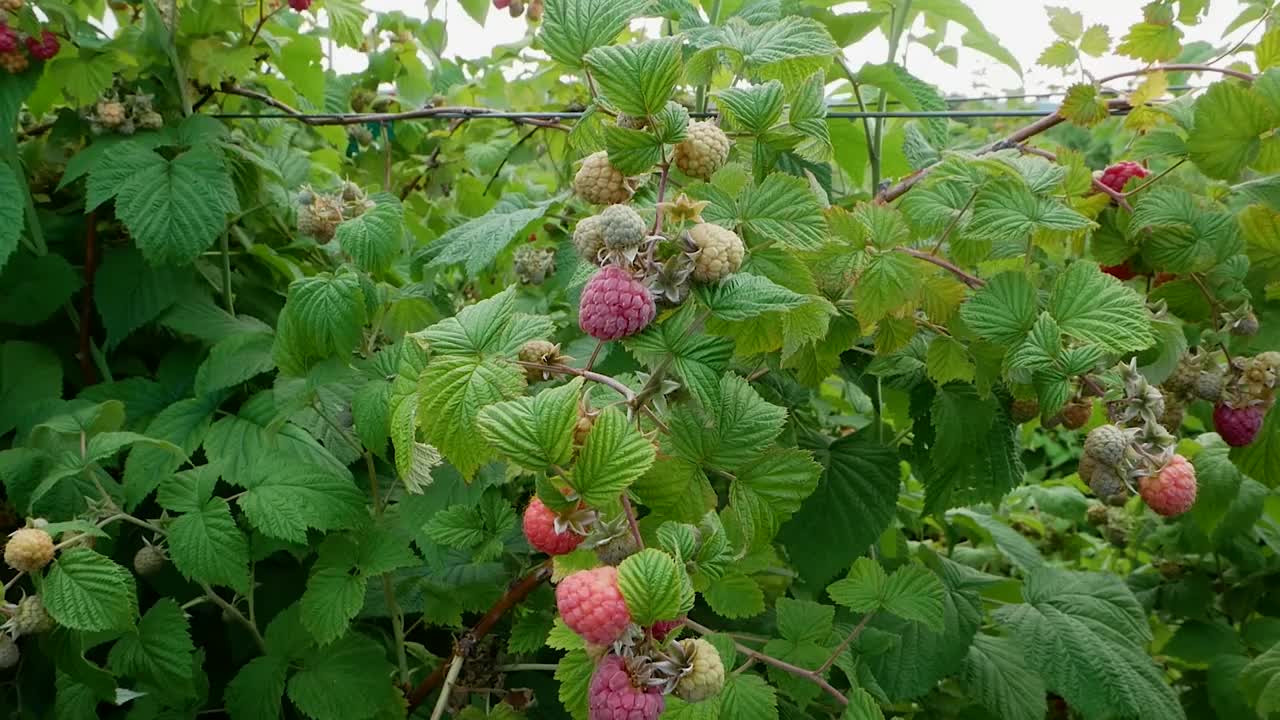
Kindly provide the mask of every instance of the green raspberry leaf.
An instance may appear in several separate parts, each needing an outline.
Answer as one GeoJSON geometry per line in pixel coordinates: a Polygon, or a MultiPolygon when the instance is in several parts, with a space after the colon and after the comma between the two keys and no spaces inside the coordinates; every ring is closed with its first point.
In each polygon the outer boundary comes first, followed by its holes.
{"type": "Polygon", "coordinates": [[[1155,342],[1149,312],[1142,297],[1134,290],[1112,277],[1103,273],[1096,264],[1089,262],[1075,262],[1057,278],[1050,300],[1049,310],[1064,334],[1077,340],[1100,345],[1117,353],[1132,352],[1145,349],[1155,342]]]}
{"type": "Polygon", "coordinates": [[[275,655],[265,655],[253,659],[240,670],[227,686],[225,700],[228,713],[233,720],[278,720],[281,716],[281,701],[284,695],[289,667],[288,659],[275,655]]]}
{"type": "Polygon", "coordinates": [[[1193,127],[1188,137],[1187,146],[1191,160],[1207,175],[1216,179],[1233,180],[1258,157],[1262,146],[1260,136],[1275,127],[1275,114],[1255,90],[1229,82],[1217,82],[1196,101],[1193,127]]]}
{"type": "Polygon", "coordinates": [[[1047,711],[1044,681],[1027,663],[1021,651],[1012,639],[978,633],[965,658],[960,679],[969,696],[975,698],[988,710],[1004,720],[1043,720],[1047,711]]]}
{"type": "Polygon", "coordinates": [[[350,634],[322,652],[309,654],[303,659],[302,667],[287,683],[288,698],[305,714],[317,720],[362,720],[375,716],[379,708],[378,704],[371,701],[386,696],[388,682],[392,669],[380,644],[362,635],[350,634]]]}
{"type": "MultiPolygon", "coordinates": [[[[23,209],[20,202],[6,202],[0,208],[0,269],[4,268],[10,255],[17,250],[24,225],[23,209]]],[[[10,166],[6,163],[0,165],[0,195],[11,199],[20,197],[22,193],[19,179],[10,166]]]]}
{"type": "Polygon", "coordinates": [[[492,446],[513,462],[531,471],[540,472],[551,466],[569,464],[573,449],[573,429],[578,419],[577,404],[584,382],[580,377],[563,386],[546,390],[534,397],[524,397],[511,401],[491,405],[482,409],[477,419],[477,425],[481,433],[492,446]]]}
{"type": "Polygon", "coordinates": [[[768,175],[761,184],[743,189],[737,200],[737,220],[744,232],[744,238],[750,245],[770,240],[799,249],[816,249],[826,242],[826,224],[815,196],[807,183],[799,178],[781,173],[768,175]]]}
{"type": "Polygon", "coordinates": [[[722,376],[717,397],[704,409],[682,406],[673,411],[670,423],[672,443],[676,454],[688,460],[732,471],[748,463],[781,432],[786,415],[786,409],[768,403],[744,380],[734,374],[722,376]]]}
{"type": "Polygon", "coordinates": [[[1038,65],[1056,68],[1068,68],[1074,65],[1079,59],[1079,51],[1072,43],[1062,40],[1056,40],[1044,50],[1036,61],[1038,65]]]}
{"type": "Polygon", "coordinates": [[[530,225],[543,219],[552,201],[533,203],[521,195],[512,194],[505,196],[487,212],[450,229],[432,242],[415,256],[414,265],[427,260],[429,268],[444,267],[460,263],[469,276],[476,276],[489,267],[516,238],[523,237],[523,231],[530,225]]]}
{"type": "Polygon", "coordinates": [[[266,536],[305,544],[308,529],[331,530],[353,527],[364,514],[365,495],[347,477],[323,467],[303,465],[293,462],[266,462],[253,475],[238,479],[247,489],[237,501],[249,522],[266,536]]]}
{"type": "Polygon", "coordinates": [[[212,498],[204,503],[200,510],[181,515],[171,525],[169,535],[171,554],[175,567],[187,578],[217,585],[224,585],[240,591],[247,591],[249,562],[248,543],[231,516],[229,504],[221,498],[212,498]]]}
{"type": "Polygon", "coordinates": [[[631,45],[597,47],[586,53],[585,62],[592,70],[600,90],[606,100],[620,111],[633,115],[647,117],[663,110],[681,75],[681,44],[679,38],[662,38],[631,45]]]}
{"type": "Polygon", "coordinates": [[[49,569],[44,579],[42,596],[48,612],[60,626],[79,631],[97,631],[120,630],[131,626],[137,614],[137,601],[132,574],[106,557],[86,548],[74,548],[62,552],[49,569]]]}
{"type": "Polygon", "coordinates": [[[753,135],[764,135],[780,121],[785,103],[785,92],[782,84],[776,80],[760,85],[754,85],[742,88],[728,88],[719,92],[717,97],[725,115],[726,125],[731,128],[739,128],[753,135]]]}
{"type": "Polygon", "coordinates": [[[962,319],[979,336],[994,343],[1010,346],[1022,343],[1035,322],[1039,312],[1035,288],[1024,274],[1014,272],[1006,272],[994,277],[959,309],[962,319]]]}
{"type": "Polygon", "coordinates": [[[743,720],[778,720],[779,716],[775,691],[761,676],[749,674],[734,674],[726,678],[725,685],[720,695],[720,717],[725,718],[733,718],[743,720]]]}
{"type": "Polygon", "coordinates": [[[713,317],[728,321],[740,321],[756,317],[766,312],[773,312],[793,309],[809,303],[809,298],[777,284],[764,276],[741,272],[735,274],[716,284],[699,286],[695,291],[697,298],[710,312],[713,317]]]}
{"type": "Polygon", "coordinates": [[[650,625],[657,621],[674,619],[690,608],[682,606],[681,576],[685,573],[670,555],[652,548],[647,548],[626,558],[618,567],[618,580],[620,589],[634,622],[642,626],[650,625]]]}
{"type": "Polygon", "coordinates": [[[1092,25],[1085,30],[1080,40],[1079,47],[1082,52],[1092,57],[1101,57],[1107,53],[1111,45],[1111,39],[1107,28],[1102,25],[1092,25]]]}
{"type": "Polygon", "coordinates": [[[301,599],[302,622],[319,645],[326,645],[343,636],[352,620],[364,605],[367,581],[364,575],[342,567],[324,567],[312,571],[301,599]]]}
{"type": "Polygon", "coordinates": [[[1133,25],[1128,33],[1116,48],[1116,53],[1150,63],[1175,59],[1182,50],[1183,31],[1172,24],[1144,22],[1133,25]]]}
{"type": "Polygon", "coordinates": [[[755,547],[771,541],[783,523],[793,516],[816,487],[822,467],[814,462],[808,452],[796,449],[774,448],[745,464],[729,487],[729,508],[737,516],[739,528],[745,537],[747,547],[755,547]]]}
{"type": "Polygon", "coordinates": [[[586,504],[598,507],[608,507],[617,501],[620,494],[638,478],[643,475],[654,462],[655,452],[653,445],[635,427],[620,410],[611,407],[603,411],[595,422],[582,447],[569,479],[570,484],[586,504]]]}
{"type": "Polygon", "coordinates": [[[1260,714],[1267,715],[1280,709],[1280,643],[1276,643],[1266,652],[1251,660],[1241,673],[1241,682],[1251,702],[1260,714]]]}
{"type": "Polygon", "coordinates": [[[711,583],[710,587],[703,591],[703,595],[708,605],[717,615],[729,619],[751,618],[765,611],[764,594],[758,583],[745,574],[733,572],[711,583]]]}
{"type": "Polygon", "coordinates": [[[610,164],[621,173],[631,176],[641,174],[653,168],[662,158],[663,144],[658,137],[648,131],[611,126],[605,130],[605,142],[610,164]]]}
{"type": "Polygon", "coordinates": [[[549,0],[545,7],[544,24],[540,36],[544,49],[556,61],[572,68],[582,68],[588,51],[610,43],[626,28],[631,19],[644,10],[645,3],[640,0],[549,0]]]}
{"type": "MultiPolygon", "coordinates": [[[[289,334],[296,352],[310,357],[346,356],[360,343],[367,317],[364,293],[357,276],[351,273],[334,274],[322,273],[294,282],[289,289],[289,297],[282,315],[288,317],[289,334]]],[[[276,344],[282,342],[283,328],[276,344]]]]}
{"type": "Polygon", "coordinates": [[[115,673],[143,679],[161,688],[188,688],[193,691],[191,684],[193,677],[192,655],[195,651],[184,612],[172,598],[162,598],[143,615],[136,628],[122,636],[111,649],[107,663],[115,673]]]}
{"type": "Polygon", "coordinates": [[[420,378],[418,394],[421,400],[417,413],[417,418],[428,440],[467,478],[471,477],[481,465],[493,456],[493,451],[477,429],[478,412],[485,406],[517,397],[525,387],[525,377],[521,370],[507,362],[494,359],[483,360],[461,356],[443,356],[432,360],[420,378]]]}
{"type": "Polygon", "coordinates": [[[888,575],[879,563],[869,558],[863,557],[855,561],[847,577],[828,586],[827,590],[833,601],[856,612],[862,613],[875,611],[881,607],[886,585],[888,581],[888,575]]]}
{"type": "Polygon", "coordinates": [[[1053,198],[1037,196],[1022,182],[1009,179],[1001,179],[990,183],[980,192],[974,206],[974,214],[968,230],[976,236],[994,241],[1024,242],[1037,230],[1074,231],[1085,229],[1093,225],[1091,220],[1053,198]]]}
{"type": "Polygon", "coordinates": [[[376,193],[369,198],[376,206],[357,217],[341,223],[337,227],[335,237],[343,251],[350,255],[360,269],[372,273],[385,271],[402,249],[402,240],[404,228],[404,211],[399,199],[387,193],[376,193]]]}
{"type": "Polygon", "coordinates": [[[1049,25],[1056,35],[1066,41],[1074,42],[1080,38],[1084,30],[1082,14],[1065,7],[1046,6],[1045,10],[1049,17],[1049,25]]]}

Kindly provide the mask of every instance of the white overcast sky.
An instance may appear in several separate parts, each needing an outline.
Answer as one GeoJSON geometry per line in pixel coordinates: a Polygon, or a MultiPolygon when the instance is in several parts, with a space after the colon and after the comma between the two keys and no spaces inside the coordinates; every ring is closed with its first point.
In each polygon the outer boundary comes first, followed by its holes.
{"type": "MultiPolygon", "coordinates": [[[[908,56],[908,67],[913,73],[938,86],[944,93],[966,93],[981,85],[1000,90],[1019,88],[1037,92],[1065,82],[1060,71],[1034,66],[1034,61],[1054,39],[1044,8],[1048,5],[1068,7],[1083,14],[1086,26],[1099,23],[1108,27],[1114,41],[1141,18],[1141,8],[1150,0],[966,0],[986,26],[1025,67],[1022,81],[1013,72],[977,52],[961,47],[958,67],[954,68],[932,57],[922,46],[915,45],[908,56]]],[[[525,33],[527,25],[525,18],[513,19],[504,11],[491,10],[483,27],[475,23],[454,0],[444,0],[437,8],[437,17],[447,18],[447,55],[466,58],[484,57],[494,46],[515,41],[525,33]]],[[[1184,42],[1204,40],[1217,44],[1224,44],[1223,31],[1243,7],[1235,0],[1214,0],[1207,19],[1187,33],[1184,42]]],[[[883,36],[875,32],[856,46],[856,53],[850,56],[855,66],[863,62],[883,62],[887,48],[883,36]]],[[[377,11],[399,10],[413,16],[427,17],[423,0],[366,0],[365,7],[377,11]]],[[[1087,60],[1086,67],[1097,76],[1133,68],[1138,62],[1128,58],[1112,56],[1087,60]]],[[[364,57],[352,51],[341,51],[335,62],[340,73],[363,69],[364,57]]],[[[953,23],[948,40],[954,43],[962,32],[953,23]]],[[[1227,38],[1234,43],[1248,31],[1248,25],[1227,38]]],[[[850,3],[840,8],[862,9],[864,3],[850,3]]]]}

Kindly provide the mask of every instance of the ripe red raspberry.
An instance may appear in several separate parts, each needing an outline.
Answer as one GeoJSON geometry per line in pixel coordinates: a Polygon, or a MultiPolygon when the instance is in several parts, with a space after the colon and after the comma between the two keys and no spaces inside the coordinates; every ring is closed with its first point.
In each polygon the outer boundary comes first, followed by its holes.
{"type": "Polygon", "coordinates": [[[649,290],[623,269],[615,266],[609,266],[602,269],[591,278],[582,292],[579,313],[579,326],[586,333],[600,340],[613,340],[632,335],[644,329],[654,318],[656,311],[655,302],[649,290]]]}
{"type": "Polygon", "coordinates": [[[589,690],[589,720],[656,720],[663,711],[665,703],[659,687],[643,685],[635,680],[622,657],[609,654],[597,667],[592,678],[589,690]]]}
{"type": "Polygon", "coordinates": [[[58,39],[53,33],[47,30],[42,30],[39,38],[29,36],[26,40],[26,45],[31,56],[39,60],[48,60],[57,55],[60,47],[58,39]]]}
{"type": "Polygon", "coordinates": [[[1262,426],[1265,415],[1264,407],[1260,405],[1249,405],[1244,407],[1236,408],[1224,403],[1220,403],[1215,406],[1213,413],[1213,418],[1215,429],[1228,445],[1235,447],[1242,447],[1248,445],[1254,440],[1262,426]]]}
{"type": "Polygon", "coordinates": [[[0,22],[0,53],[8,53],[17,50],[19,46],[19,39],[15,31],[4,22],[0,22]]]}
{"type": "Polygon", "coordinates": [[[1127,182],[1133,177],[1144,178],[1149,175],[1149,171],[1138,163],[1126,161],[1111,165],[1104,170],[1100,178],[1100,183],[1117,192],[1122,192],[1127,182]]]}
{"type": "Polygon", "coordinates": [[[308,10],[312,4],[312,0],[288,0],[288,3],[291,8],[296,11],[301,12],[308,10]]]}
{"type": "Polygon", "coordinates": [[[507,9],[510,4],[511,0],[492,0],[493,8],[500,10],[507,9]]]}
{"type": "Polygon", "coordinates": [[[46,566],[53,558],[55,550],[52,538],[45,530],[34,528],[23,528],[12,533],[4,549],[4,561],[13,569],[26,572],[34,572],[46,566]]]}
{"type": "Polygon", "coordinates": [[[558,516],[539,499],[535,497],[528,506],[523,517],[523,531],[531,546],[541,552],[551,555],[560,555],[573,551],[585,538],[567,527],[562,531],[557,531],[554,524],[558,516]]]}
{"type": "Polygon", "coordinates": [[[1181,455],[1175,455],[1158,473],[1142,478],[1139,485],[1139,492],[1145,503],[1160,515],[1170,517],[1182,514],[1191,508],[1195,501],[1197,492],[1197,483],[1193,465],[1181,455]]]}
{"type": "Polygon", "coordinates": [[[1123,282],[1131,279],[1139,275],[1132,267],[1129,261],[1127,260],[1120,264],[1109,266],[1101,266],[1101,269],[1104,273],[1112,276],[1123,282]]]}
{"type": "Polygon", "coordinates": [[[610,645],[619,638],[631,622],[631,617],[619,587],[616,567],[605,566],[598,568],[573,573],[560,582],[556,589],[557,608],[569,628],[583,637],[587,642],[599,645],[610,645]]]}

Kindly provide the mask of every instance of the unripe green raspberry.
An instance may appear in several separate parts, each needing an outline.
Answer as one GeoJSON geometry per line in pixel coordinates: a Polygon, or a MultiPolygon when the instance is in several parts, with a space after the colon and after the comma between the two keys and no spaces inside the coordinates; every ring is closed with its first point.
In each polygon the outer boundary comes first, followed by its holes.
{"type": "Polygon", "coordinates": [[[298,231],[314,238],[322,244],[330,241],[335,235],[337,226],[343,221],[343,210],[340,198],[328,195],[315,195],[312,203],[298,207],[298,231]]]}
{"type": "Polygon", "coordinates": [[[1129,434],[1119,427],[1109,424],[1100,426],[1091,431],[1086,438],[1083,449],[1085,454],[1103,465],[1111,467],[1118,467],[1123,460],[1130,440],[1129,434]]]}
{"type": "Polygon", "coordinates": [[[133,561],[133,568],[138,575],[145,576],[153,575],[163,569],[167,561],[164,551],[160,548],[152,545],[145,545],[136,552],[133,561]]]}
{"type": "Polygon", "coordinates": [[[703,121],[691,123],[688,128],[685,140],[676,145],[674,152],[674,159],[680,170],[691,177],[707,180],[727,162],[730,146],[729,137],[713,122],[703,121]]]}
{"type": "Polygon", "coordinates": [[[16,636],[20,636],[44,633],[53,629],[56,624],[52,617],[47,612],[39,595],[32,595],[24,598],[19,602],[13,616],[8,624],[16,636]]]}
{"type": "Polygon", "coordinates": [[[514,255],[513,263],[515,271],[521,282],[527,284],[540,285],[551,274],[555,271],[555,256],[553,250],[526,244],[518,247],[514,255]]]}
{"type": "Polygon", "coordinates": [[[604,247],[611,251],[632,251],[644,241],[647,229],[643,218],[633,209],[627,205],[615,204],[604,209],[599,216],[604,247]]]}
{"type": "Polygon", "coordinates": [[[1193,389],[1194,395],[1199,398],[1211,402],[1216,402],[1221,399],[1224,382],[1223,377],[1219,372],[1207,371],[1199,374],[1194,382],[1193,389]]]}
{"type": "Polygon", "coordinates": [[[1040,415],[1040,407],[1038,401],[1034,398],[1028,399],[1019,399],[1012,402],[1010,408],[1010,414],[1015,423],[1023,423],[1028,422],[1036,418],[1040,415]]]}
{"type": "Polygon", "coordinates": [[[699,702],[715,696],[724,688],[725,672],[719,653],[711,643],[700,638],[684,639],[678,643],[683,649],[687,658],[691,661],[692,669],[677,683],[674,694],[687,702],[699,702]]]}
{"type": "Polygon", "coordinates": [[[15,641],[8,634],[0,634],[0,670],[8,669],[17,665],[21,656],[20,651],[15,641]]]}
{"type": "Polygon", "coordinates": [[[610,205],[624,202],[630,199],[634,192],[626,177],[609,163],[607,151],[600,151],[585,157],[573,181],[574,191],[587,202],[599,205],[610,205]]]}
{"type": "Polygon", "coordinates": [[[738,271],[741,266],[745,252],[742,240],[732,231],[710,223],[701,223],[693,227],[689,232],[689,236],[695,247],[693,277],[700,282],[717,282],[738,271]]]}

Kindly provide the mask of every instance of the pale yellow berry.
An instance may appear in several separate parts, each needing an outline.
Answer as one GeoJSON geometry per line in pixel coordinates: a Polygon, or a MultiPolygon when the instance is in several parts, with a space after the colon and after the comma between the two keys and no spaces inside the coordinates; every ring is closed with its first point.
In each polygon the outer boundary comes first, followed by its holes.
{"type": "Polygon", "coordinates": [[[690,238],[696,247],[694,262],[693,277],[700,282],[716,282],[738,271],[743,261],[745,250],[741,239],[731,230],[709,223],[701,223],[693,227],[689,232],[690,238]]]}

